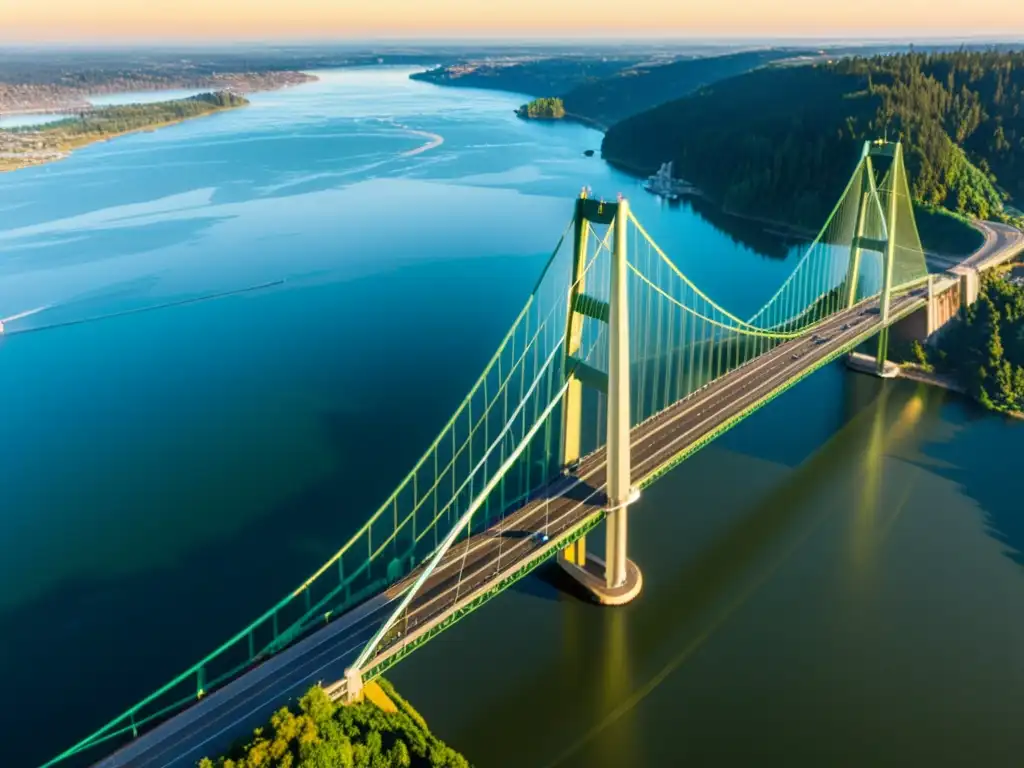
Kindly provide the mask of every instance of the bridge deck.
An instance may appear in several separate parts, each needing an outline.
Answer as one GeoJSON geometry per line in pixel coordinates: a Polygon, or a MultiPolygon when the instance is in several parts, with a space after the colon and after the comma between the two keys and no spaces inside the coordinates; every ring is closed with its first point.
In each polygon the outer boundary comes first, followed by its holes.
{"type": "MultiPolygon", "coordinates": [[[[97,763],[97,768],[187,768],[204,756],[215,753],[267,721],[272,712],[316,682],[343,681],[327,687],[333,696],[344,694],[344,671],[382,622],[412,577],[360,606],[97,763]]],[[[543,561],[601,518],[605,496],[605,460],[603,448],[583,460],[575,476],[559,479],[495,527],[451,549],[409,608],[406,619],[398,624],[366,670],[374,670],[389,665],[473,607],[543,561]],[[547,543],[532,534],[547,532],[547,543]]],[[[738,420],[813,371],[878,332],[882,325],[875,300],[836,315],[818,331],[824,343],[802,338],[783,344],[634,428],[631,438],[633,478],[641,486],[735,424],[738,420]]],[[[919,309],[926,301],[926,290],[920,289],[892,301],[891,322],[919,309]]]]}

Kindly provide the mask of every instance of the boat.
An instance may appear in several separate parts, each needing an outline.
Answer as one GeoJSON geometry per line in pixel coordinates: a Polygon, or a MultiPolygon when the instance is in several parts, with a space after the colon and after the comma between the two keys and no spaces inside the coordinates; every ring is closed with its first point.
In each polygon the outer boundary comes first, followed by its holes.
{"type": "Polygon", "coordinates": [[[669,201],[679,200],[684,194],[691,193],[695,191],[691,185],[684,181],[673,177],[673,163],[670,161],[662,164],[657,173],[649,177],[644,184],[644,189],[649,192],[669,201]]]}

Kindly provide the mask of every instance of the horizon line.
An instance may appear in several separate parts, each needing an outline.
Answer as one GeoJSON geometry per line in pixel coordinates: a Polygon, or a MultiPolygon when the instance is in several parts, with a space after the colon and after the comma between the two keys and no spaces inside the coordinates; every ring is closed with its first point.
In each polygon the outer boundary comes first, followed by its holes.
{"type": "Polygon", "coordinates": [[[584,44],[700,44],[704,45],[814,43],[834,45],[909,44],[920,43],[943,44],[981,44],[985,43],[1024,46],[1024,39],[991,32],[950,35],[922,34],[916,35],[897,30],[883,32],[771,35],[767,36],[747,34],[728,35],[706,34],[676,35],[635,33],[612,36],[604,34],[580,34],[570,38],[558,33],[523,35],[479,35],[465,34],[413,35],[389,34],[358,36],[335,35],[327,36],[218,38],[214,37],[161,38],[147,36],[94,39],[60,38],[30,40],[0,37],[0,48],[44,48],[48,46],[92,48],[112,48],[129,46],[162,47],[180,46],[193,47],[262,45],[316,46],[333,45],[349,47],[387,44],[396,45],[437,45],[454,44],[464,47],[488,45],[541,45],[567,47],[584,44]]]}

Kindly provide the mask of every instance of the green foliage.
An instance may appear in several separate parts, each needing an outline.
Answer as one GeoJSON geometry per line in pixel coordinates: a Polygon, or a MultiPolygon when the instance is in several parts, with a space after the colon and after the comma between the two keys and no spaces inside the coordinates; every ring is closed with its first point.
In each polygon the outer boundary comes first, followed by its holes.
{"type": "Polygon", "coordinates": [[[705,56],[666,63],[644,64],[627,68],[606,77],[579,85],[563,95],[566,111],[572,115],[586,118],[603,125],[611,125],[631,116],[686,95],[701,87],[797,54],[791,51],[765,50],[715,56],[705,56]]]}
{"type": "Polygon", "coordinates": [[[249,100],[227,91],[201,94],[184,99],[147,104],[133,104],[104,107],[82,113],[79,117],[71,118],[40,126],[13,129],[12,132],[25,133],[37,133],[46,138],[67,138],[114,135],[205,115],[219,110],[249,105],[249,100]]]}
{"type": "Polygon", "coordinates": [[[971,394],[986,407],[1001,411],[1024,411],[1024,287],[1018,286],[998,277],[989,277],[984,280],[978,300],[967,312],[963,322],[953,327],[940,340],[941,365],[957,375],[971,394]]]}
{"type": "Polygon", "coordinates": [[[282,708],[273,715],[267,727],[256,729],[250,739],[216,760],[204,758],[198,768],[469,768],[469,763],[463,757],[432,735],[419,714],[395,692],[390,683],[381,679],[379,683],[398,708],[398,712],[385,712],[368,701],[350,705],[336,705],[319,686],[312,687],[300,700],[297,709],[282,708]]]}
{"type": "Polygon", "coordinates": [[[970,220],[965,216],[943,208],[922,203],[915,203],[914,214],[922,246],[926,252],[934,253],[961,254],[969,254],[978,249],[984,242],[984,235],[970,224],[970,220]]]}
{"type": "Polygon", "coordinates": [[[520,117],[535,119],[560,119],[564,117],[566,113],[562,99],[552,97],[535,99],[516,110],[520,117]]]}
{"type": "Polygon", "coordinates": [[[926,351],[920,341],[914,340],[911,345],[911,353],[913,356],[915,362],[920,365],[926,367],[930,365],[926,351]]]}
{"type": "Polygon", "coordinates": [[[391,682],[382,677],[376,681],[381,688],[390,699],[394,702],[398,709],[408,715],[424,732],[429,733],[429,728],[425,720],[413,706],[399,694],[391,682]]]}
{"type": "Polygon", "coordinates": [[[962,52],[939,54],[913,54],[845,59],[822,65],[760,69],[719,83],[624,121],[608,130],[602,149],[607,158],[644,169],[655,169],[664,161],[673,160],[681,175],[736,212],[768,215],[805,226],[820,226],[843,189],[864,139],[901,138],[913,195],[922,202],[980,218],[1003,217],[1004,192],[1024,198],[1024,53],[962,52]]]}
{"type": "Polygon", "coordinates": [[[447,85],[457,85],[476,88],[497,89],[538,96],[546,94],[563,94],[582,84],[607,77],[639,63],[639,59],[634,56],[588,56],[579,57],[571,56],[510,63],[464,63],[438,67],[432,70],[411,75],[411,79],[447,85]]]}

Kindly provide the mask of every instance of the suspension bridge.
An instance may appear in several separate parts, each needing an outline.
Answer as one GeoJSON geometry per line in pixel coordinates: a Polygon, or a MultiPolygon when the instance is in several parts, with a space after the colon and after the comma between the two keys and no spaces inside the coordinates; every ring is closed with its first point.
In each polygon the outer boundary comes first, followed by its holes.
{"type": "Polygon", "coordinates": [[[601,603],[622,604],[641,591],[642,573],[628,557],[628,509],[643,490],[667,471],[811,373],[877,335],[876,372],[884,371],[890,326],[927,306],[937,290],[917,234],[900,143],[867,143],[843,194],[788,278],[755,314],[741,319],[701,291],[647,233],[624,199],[609,202],[579,197],[571,220],[520,313],[464,401],[398,487],[336,553],[293,591],[209,655],[43,766],[88,758],[104,768],[188,766],[266,721],[275,708],[319,681],[334,698],[354,700],[365,684],[552,557],[601,603]],[[603,557],[587,549],[587,533],[605,525],[603,557]]]}

